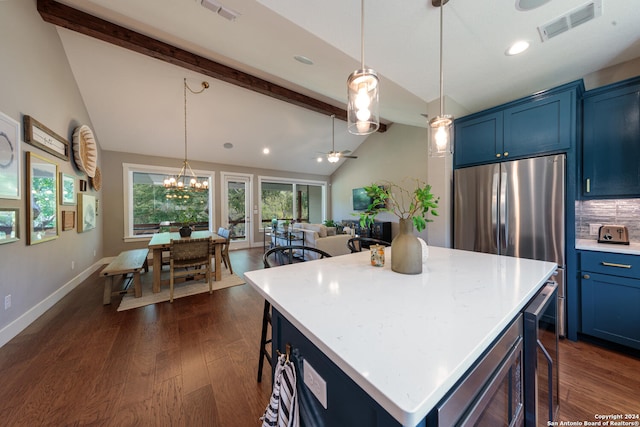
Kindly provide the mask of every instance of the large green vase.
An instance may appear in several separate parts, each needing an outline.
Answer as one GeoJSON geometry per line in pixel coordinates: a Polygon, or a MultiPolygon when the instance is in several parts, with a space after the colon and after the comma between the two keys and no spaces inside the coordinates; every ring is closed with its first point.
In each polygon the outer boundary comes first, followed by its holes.
{"type": "Polygon", "coordinates": [[[413,233],[414,226],[411,219],[399,219],[400,232],[393,240],[391,246],[391,265],[392,271],[404,274],[422,274],[422,246],[419,240],[413,233]]]}

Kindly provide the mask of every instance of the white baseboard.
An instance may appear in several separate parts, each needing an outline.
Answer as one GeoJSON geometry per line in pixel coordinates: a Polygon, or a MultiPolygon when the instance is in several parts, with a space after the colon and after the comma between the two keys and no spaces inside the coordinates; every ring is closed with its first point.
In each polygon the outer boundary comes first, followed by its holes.
{"type": "Polygon", "coordinates": [[[72,290],[85,280],[92,274],[112,258],[105,258],[98,261],[80,273],[43,300],[27,311],[15,320],[0,330],[0,348],[8,342],[16,336],[39,317],[58,302],[72,290]]]}

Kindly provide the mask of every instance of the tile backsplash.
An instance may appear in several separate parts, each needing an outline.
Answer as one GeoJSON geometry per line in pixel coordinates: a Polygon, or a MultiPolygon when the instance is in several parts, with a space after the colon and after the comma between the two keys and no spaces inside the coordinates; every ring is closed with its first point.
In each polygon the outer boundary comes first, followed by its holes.
{"type": "Polygon", "coordinates": [[[576,229],[576,239],[596,239],[597,236],[590,235],[590,224],[609,224],[624,225],[628,228],[630,241],[636,243],[640,242],[640,199],[617,199],[613,200],[599,200],[575,201],[576,229]]]}

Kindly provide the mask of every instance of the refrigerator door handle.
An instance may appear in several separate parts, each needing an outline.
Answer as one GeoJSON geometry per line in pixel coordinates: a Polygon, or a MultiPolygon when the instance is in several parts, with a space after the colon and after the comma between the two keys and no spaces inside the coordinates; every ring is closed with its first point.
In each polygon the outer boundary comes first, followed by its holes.
{"type": "Polygon", "coordinates": [[[500,182],[499,176],[499,172],[494,172],[492,178],[492,192],[491,215],[491,235],[495,240],[496,253],[500,253],[500,244],[498,224],[499,219],[498,210],[499,196],[498,189],[500,182]]]}
{"type": "Polygon", "coordinates": [[[508,232],[507,209],[508,204],[507,197],[507,173],[503,171],[500,175],[500,189],[499,202],[500,212],[499,214],[500,218],[499,241],[499,253],[502,254],[506,253],[508,232]]]}

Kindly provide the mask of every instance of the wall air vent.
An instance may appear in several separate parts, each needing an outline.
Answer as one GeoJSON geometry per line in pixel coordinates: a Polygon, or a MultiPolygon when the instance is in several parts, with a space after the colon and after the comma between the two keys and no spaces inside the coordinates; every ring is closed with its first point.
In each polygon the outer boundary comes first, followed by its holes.
{"type": "Polygon", "coordinates": [[[540,35],[542,42],[544,42],[569,30],[602,15],[602,0],[593,0],[568,12],[538,27],[538,31],[540,35]]]}

